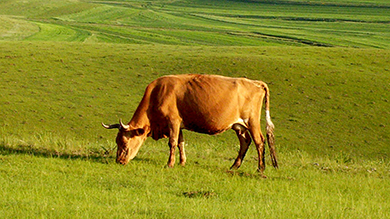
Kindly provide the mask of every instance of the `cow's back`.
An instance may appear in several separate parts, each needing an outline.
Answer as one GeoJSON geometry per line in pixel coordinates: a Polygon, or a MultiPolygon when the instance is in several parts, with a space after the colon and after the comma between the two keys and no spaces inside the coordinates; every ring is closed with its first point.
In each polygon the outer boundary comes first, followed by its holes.
{"type": "Polygon", "coordinates": [[[243,121],[251,114],[253,110],[259,111],[264,93],[262,88],[257,84],[258,82],[240,78],[231,78],[219,76],[207,75],[180,75],[176,76],[166,76],[158,79],[151,83],[152,89],[151,94],[149,111],[151,123],[155,139],[169,135],[168,130],[169,121],[175,119],[181,121],[184,128],[190,130],[202,133],[213,134],[219,133],[231,128],[231,125],[239,121],[243,121]]]}

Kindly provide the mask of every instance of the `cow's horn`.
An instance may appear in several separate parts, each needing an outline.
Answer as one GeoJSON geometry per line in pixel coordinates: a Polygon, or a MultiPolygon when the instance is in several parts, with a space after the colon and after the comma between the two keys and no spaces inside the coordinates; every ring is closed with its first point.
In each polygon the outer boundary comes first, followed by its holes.
{"type": "Polygon", "coordinates": [[[121,127],[120,124],[107,125],[103,123],[102,122],[102,126],[107,129],[111,129],[118,128],[119,129],[121,127]]]}
{"type": "Polygon", "coordinates": [[[120,122],[121,129],[122,128],[126,130],[127,130],[131,127],[128,125],[123,124],[121,118],[119,122],[120,122]]]}

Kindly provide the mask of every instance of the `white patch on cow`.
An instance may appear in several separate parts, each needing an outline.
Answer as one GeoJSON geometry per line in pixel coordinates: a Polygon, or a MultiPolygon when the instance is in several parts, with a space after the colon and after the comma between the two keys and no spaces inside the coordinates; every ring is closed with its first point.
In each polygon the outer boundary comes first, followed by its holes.
{"type": "Polygon", "coordinates": [[[237,123],[243,125],[245,127],[247,127],[248,119],[245,119],[245,120],[241,118],[240,118],[237,120],[238,121],[232,124],[236,124],[237,123]]]}
{"type": "Polygon", "coordinates": [[[272,130],[274,127],[274,125],[272,121],[271,122],[271,118],[269,110],[267,110],[265,111],[266,117],[267,129],[271,128],[272,130]]]}
{"type": "Polygon", "coordinates": [[[244,120],[241,118],[238,119],[238,120],[230,125],[230,127],[232,127],[236,124],[238,124],[242,126],[242,127],[246,129],[249,127],[247,126],[248,120],[244,120]]]}
{"type": "Polygon", "coordinates": [[[244,120],[240,118],[236,121],[238,122],[234,122],[236,123],[243,124],[244,122],[244,120]]]}

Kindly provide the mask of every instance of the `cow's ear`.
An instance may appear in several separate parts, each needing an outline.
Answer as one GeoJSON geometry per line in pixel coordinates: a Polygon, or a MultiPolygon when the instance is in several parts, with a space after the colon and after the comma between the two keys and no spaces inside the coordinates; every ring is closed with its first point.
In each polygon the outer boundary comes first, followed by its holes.
{"type": "Polygon", "coordinates": [[[132,131],[135,136],[139,136],[144,134],[145,132],[145,130],[141,128],[137,129],[132,130],[132,131]]]}

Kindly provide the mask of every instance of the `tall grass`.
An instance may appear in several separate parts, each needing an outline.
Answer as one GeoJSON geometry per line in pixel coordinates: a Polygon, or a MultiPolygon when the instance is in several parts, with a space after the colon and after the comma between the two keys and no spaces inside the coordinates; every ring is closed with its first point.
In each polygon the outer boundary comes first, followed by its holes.
{"type": "Polygon", "coordinates": [[[3,196],[0,202],[2,217],[89,217],[154,218],[215,218],[267,217],[272,218],[288,217],[293,218],[308,217],[365,218],[369,217],[388,218],[390,209],[387,203],[389,191],[388,164],[374,162],[366,164],[342,164],[329,160],[314,159],[306,153],[285,153],[282,157],[283,168],[277,171],[269,171],[267,180],[261,179],[259,175],[247,168],[248,165],[255,166],[255,161],[248,157],[243,170],[238,172],[231,172],[220,164],[221,159],[205,159],[202,152],[191,150],[191,160],[185,168],[166,169],[162,163],[167,156],[151,155],[162,152],[157,147],[148,144],[151,154],[142,154],[126,167],[115,165],[111,162],[105,163],[100,160],[43,156],[26,153],[1,151],[0,180],[2,184],[0,190],[3,196]]]}

